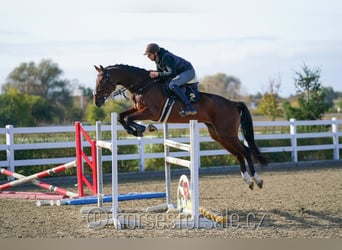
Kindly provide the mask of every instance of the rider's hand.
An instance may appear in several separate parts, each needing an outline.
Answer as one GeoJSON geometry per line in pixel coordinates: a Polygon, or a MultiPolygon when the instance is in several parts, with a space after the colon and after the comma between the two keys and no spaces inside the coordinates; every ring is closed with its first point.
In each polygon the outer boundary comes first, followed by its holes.
{"type": "Polygon", "coordinates": [[[149,73],[150,78],[157,78],[159,75],[160,74],[156,71],[150,71],[150,75],[149,73]]]}

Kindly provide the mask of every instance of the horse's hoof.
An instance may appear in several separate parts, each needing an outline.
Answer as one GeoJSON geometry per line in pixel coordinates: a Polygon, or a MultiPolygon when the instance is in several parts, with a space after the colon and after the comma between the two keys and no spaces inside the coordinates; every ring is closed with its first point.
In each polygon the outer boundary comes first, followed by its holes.
{"type": "Polygon", "coordinates": [[[136,129],[138,130],[136,130],[139,135],[143,136],[144,131],[145,133],[146,127],[145,126],[141,126],[136,129]]]}
{"type": "Polygon", "coordinates": [[[254,188],[254,183],[252,181],[249,185],[249,187],[252,191],[254,188]]]}
{"type": "Polygon", "coordinates": [[[135,135],[136,132],[137,131],[130,128],[125,130],[128,132],[126,133],[133,135],[135,135]]]}
{"type": "Polygon", "coordinates": [[[263,187],[263,180],[262,180],[258,182],[257,185],[260,189],[263,187]]]}
{"type": "Polygon", "coordinates": [[[132,134],[133,135],[137,137],[143,137],[144,136],[143,132],[135,130],[132,134]]]}
{"type": "Polygon", "coordinates": [[[152,124],[149,124],[147,127],[147,128],[149,132],[153,132],[157,131],[157,127],[152,124]]]}

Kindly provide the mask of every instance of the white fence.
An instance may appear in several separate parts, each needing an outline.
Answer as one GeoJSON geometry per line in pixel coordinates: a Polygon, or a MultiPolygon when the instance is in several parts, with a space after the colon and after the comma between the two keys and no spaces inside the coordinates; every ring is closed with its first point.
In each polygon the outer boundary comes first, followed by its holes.
{"type": "MultiPolygon", "coordinates": [[[[255,137],[256,141],[261,140],[289,140],[290,144],[285,146],[273,147],[261,147],[261,151],[266,153],[279,152],[290,152],[292,157],[292,162],[298,162],[298,153],[302,151],[329,150],[333,151],[333,158],[330,160],[339,160],[342,147],[340,140],[342,133],[339,128],[342,124],[342,120],[338,120],[334,118],[330,120],[302,121],[291,120],[289,121],[280,121],[254,122],[254,127],[256,132],[255,137]],[[330,138],[332,143],[320,145],[298,145],[298,139],[304,138],[330,138]],[[304,133],[297,133],[298,126],[324,126],[327,132],[304,133]],[[270,133],[258,132],[259,130],[269,128],[270,133]]],[[[12,171],[15,171],[15,167],[22,166],[61,164],[75,160],[75,157],[50,158],[36,159],[17,159],[16,155],[16,151],[35,150],[45,150],[71,148],[75,148],[75,141],[70,141],[70,137],[74,136],[75,130],[74,126],[40,127],[32,127],[16,128],[11,125],[7,125],[6,128],[0,128],[0,156],[6,160],[0,160],[0,167],[5,167],[12,171]],[[42,138],[55,138],[59,134],[69,134],[69,140],[63,141],[61,135],[60,142],[49,142],[25,143],[30,135],[35,135],[39,134],[42,138]]],[[[141,138],[130,137],[125,139],[118,139],[118,146],[129,145],[133,145],[137,146],[137,154],[118,154],[118,160],[139,160],[139,171],[144,171],[144,163],[145,159],[158,158],[164,158],[164,152],[154,153],[149,153],[145,152],[145,145],[163,144],[163,140],[162,136],[157,138],[152,132],[141,138]]],[[[200,156],[228,155],[227,151],[223,149],[217,150],[200,150],[200,156]]],[[[189,124],[170,124],[168,129],[187,129],[189,124]]],[[[200,136],[200,143],[214,141],[208,136],[200,136]]],[[[171,138],[180,142],[189,142],[188,136],[180,138],[171,138]]],[[[173,155],[179,157],[188,156],[186,152],[173,152],[173,155]]],[[[83,126],[87,132],[95,132],[95,126],[83,126]]],[[[102,131],[110,131],[110,125],[102,125],[102,131]]],[[[103,161],[111,161],[110,156],[103,156],[103,161]]],[[[161,130],[163,124],[156,124],[156,127],[161,130]]],[[[205,128],[205,125],[201,124],[199,128],[205,128]]],[[[118,126],[118,130],[123,130],[122,126],[118,126]]]]}

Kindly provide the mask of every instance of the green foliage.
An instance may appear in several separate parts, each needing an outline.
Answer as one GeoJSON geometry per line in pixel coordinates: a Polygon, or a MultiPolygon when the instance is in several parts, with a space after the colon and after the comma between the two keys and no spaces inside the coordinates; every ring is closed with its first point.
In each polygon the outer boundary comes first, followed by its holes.
{"type": "Polygon", "coordinates": [[[268,88],[264,95],[262,95],[260,102],[258,106],[257,111],[262,114],[265,115],[273,121],[278,117],[281,116],[282,111],[281,111],[279,107],[278,94],[279,89],[281,85],[280,80],[279,80],[277,84],[275,80],[270,80],[268,88]]]}
{"type": "Polygon", "coordinates": [[[20,93],[16,88],[10,88],[7,92],[0,96],[0,115],[1,119],[0,122],[0,126],[3,127],[9,124],[20,126],[35,126],[47,122],[48,119],[52,119],[48,109],[50,106],[44,98],[37,96],[31,96],[26,94],[20,93]]]}
{"type": "Polygon", "coordinates": [[[277,95],[275,94],[269,93],[265,93],[262,97],[257,109],[261,114],[265,115],[271,119],[273,121],[275,121],[276,117],[279,117],[282,113],[283,112],[279,109],[278,104],[277,95]]]}
{"type": "Polygon", "coordinates": [[[103,109],[101,108],[96,107],[94,104],[90,103],[87,106],[85,113],[85,117],[86,121],[92,124],[94,124],[97,122],[95,121],[100,121],[104,120],[104,119],[106,115],[103,109]]]}
{"type": "Polygon", "coordinates": [[[323,91],[320,80],[320,69],[313,70],[304,64],[302,68],[302,72],[296,72],[295,84],[297,91],[299,95],[298,102],[299,106],[298,108],[292,107],[289,102],[285,102],[283,106],[285,111],[285,115],[286,119],[294,118],[298,120],[314,120],[321,119],[324,114],[330,107],[332,105],[330,101],[326,99],[326,95],[327,91],[323,91]]]}
{"type": "Polygon", "coordinates": [[[59,69],[58,65],[54,63],[50,60],[43,60],[37,65],[33,62],[26,63],[22,63],[10,73],[7,79],[7,83],[2,87],[3,91],[7,91],[8,88],[12,87],[17,88],[19,92],[24,93],[30,95],[37,95],[45,98],[50,100],[54,100],[53,93],[60,92],[66,87],[67,83],[59,79],[59,77],[62,73],[62,69],[59,69]]]}
{"type": "MultiPolygon", "coordinates": [[[[149,158],[151,159],[146,159],[144,163],[145,169],[147,171],[159,170],[163,170],[165,167],[164,158],[149,158]]],[[[147,146],[146,144],[144,149],[146,153],[163,153],[164,151],[164,145],[162,144],[148,144],[147,146]]]]}
{"type": "Polygon", "coordinates": [[[11,117],[7,117],[7,124],[11,124],[17,126],[34,126],[49,123],[66,123],[72,119],[77,112],[73,107],[73,99],[71,96],[71,86],[68,80],[64,80],[60,79],[62,72],[58,65],[49,60],[42,60],[37,66],[34,62],[24,63],[21,64],[11,72],[7,78],[6,83],[2,85],[3,98],[7,101],[2,103],[4,107],[11,110],[11,117]],[[10,89],[17,89],[16,98],[15,99],[10,89]],[[25,115],[20,112],[27,112],[32,118],[27,120],[25,115]],[[11,100],[6,100],[6,94],[8,94],[11,100]],[[30,102],[25,99],[34,99],[30,102]],[[10,106],[13,102],[15,105],[10,106]]]}
{"type": "Polygon", "coordinates": [[[106,102],[103,106],[99,108],[94,105],[93,103],[89,103],[86,109],[85,113],[85,117],[86,121],[92,123],[90,124],[95,124],[95,122],[100,120],[104,122],[109,122],[110,124],[110,118],[111,120],[110,114],[113,112],[120,113],[128,109],[131,105],[130,101],[127,100],[123,98],[119,98],[117,99],[112,101],[106,102]]]}

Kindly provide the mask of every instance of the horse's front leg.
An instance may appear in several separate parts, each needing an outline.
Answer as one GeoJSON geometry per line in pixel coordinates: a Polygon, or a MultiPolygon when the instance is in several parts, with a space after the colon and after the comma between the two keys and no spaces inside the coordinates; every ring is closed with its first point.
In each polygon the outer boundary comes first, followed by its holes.
{"type": "Polygon", "coordinates": [[[119,116],[118,120],[121,125],[125,128],[128,134],[134,134],[134,133],[136,129],[126,122],[125,118],[129,115],[133,114],[133,113],[137,112],[137,110],[136,108],[132,108],[130,109],[120,113],[119,116]]]}
{"type": "Polygon", "coordinates": [[[135,128],[135,130],[133,133],[133,135],[137,136],[142,137],[146,129],[146,127],[135,122],[136,121],[153,120],[156,118],[152,115],[154,114],[146,107],[142,109],[141,109],[136,112],[132,114],[127,117],[127,125],[131,127],[135,128]]]}
{"type": "Polygon", "coordinates": [[[143,133],[145,132],[146,127],[137,123],[130,117],[128,117],[127,120],[127,126],[132,129],[132,133],[128,132],[129,133],[134,135],[135,136],[139,137],[143,137],[143,133]]]}

